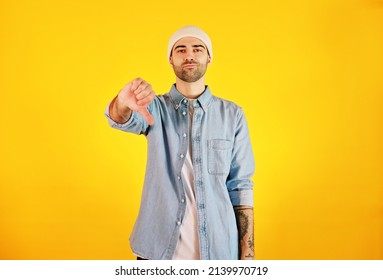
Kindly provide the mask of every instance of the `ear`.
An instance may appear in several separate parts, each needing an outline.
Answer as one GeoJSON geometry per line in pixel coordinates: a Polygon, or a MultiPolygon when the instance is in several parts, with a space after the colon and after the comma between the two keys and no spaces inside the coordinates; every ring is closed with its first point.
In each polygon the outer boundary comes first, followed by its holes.
{"type": "Polygon", "coordinates": [[[172,56],[170,56],[169,61],[170,64],[173,65],[173,61],[172,56]]]}
{"type": "Polygon", "coordinates": [[[210,64],[211,60],[210,55],[208,55],[208,58],[207,63],[210,64]]]}

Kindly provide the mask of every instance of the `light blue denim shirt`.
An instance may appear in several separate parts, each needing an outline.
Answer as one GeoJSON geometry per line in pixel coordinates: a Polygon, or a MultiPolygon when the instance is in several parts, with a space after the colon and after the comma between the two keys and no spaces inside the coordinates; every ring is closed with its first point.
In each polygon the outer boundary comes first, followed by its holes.
{"type": "MultiPolygon", "coordinates": [[[[197,208],[199,245],[201,259],[238,259],[238,237],[236,221],[233,206],[242,205],[253,206],[252,176],[254,171],[254,161],[246,119],[241,108],[229,101],[213,96],[207,87],[194,104],[194,112],[191,131],[192,157],[194,172],[194,184],[197,208]]],[[[145,179],[139,214],[130,237],[131,248],[136,255],[149,259],[172,259],[176,246],[185,211],[185,203],[184,179],[181,173],[189,143],[189,133],[188,100],[173,86],[168,94],[156,96],[148,108],[154,119],[154,126],[149,126],[142,116],[135,112],[125,124],[118,124],[109,117],[109,105],[105,113],[111,126],[124,131],[146,135],[148,146],[148,155],[145,179]]]]}

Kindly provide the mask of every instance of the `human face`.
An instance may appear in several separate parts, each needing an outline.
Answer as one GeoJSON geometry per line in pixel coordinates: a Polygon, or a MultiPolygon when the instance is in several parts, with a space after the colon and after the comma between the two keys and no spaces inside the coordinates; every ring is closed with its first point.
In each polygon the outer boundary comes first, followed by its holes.
{"type": "Polygon", "coordinates": [[[210,62],[210,58],[206,47],[204,43],[200,40],[196,38],[192,37],[186,37],[177,41],[174,45],[172,50],[172,54],[170,58],[170,63],[173,67],[174,72],[177,77],[183,81],[190,83],[195,82],[199,80],[205,75],[208,63],[210,62]]]}

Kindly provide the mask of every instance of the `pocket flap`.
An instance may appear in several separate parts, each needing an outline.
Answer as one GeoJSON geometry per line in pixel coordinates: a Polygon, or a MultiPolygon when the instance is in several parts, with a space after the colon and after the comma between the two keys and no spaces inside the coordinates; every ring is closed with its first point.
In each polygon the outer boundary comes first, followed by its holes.
{"type": "Polygon", "coordinates": [[[209,141],[208,144],[210,148],[217,150],[223,150],[230,149],[231,147],[231,142],[230,140],[214,139],[212,140],[207,140],[209,141]]]}

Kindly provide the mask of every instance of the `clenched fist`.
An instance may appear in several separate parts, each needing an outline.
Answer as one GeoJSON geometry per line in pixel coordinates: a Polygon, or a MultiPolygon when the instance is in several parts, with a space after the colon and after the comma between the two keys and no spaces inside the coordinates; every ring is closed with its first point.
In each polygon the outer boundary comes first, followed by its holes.
{"type": "Polygon", "coordinates": [[[136,78],[125,86],[119,93],[115,99],[112,102],[110,106],[110,117],[117,122],[122,123],[126,122],[129,119],[132,112],[133,111],[137,112],[142,115],[149,125],[153,125],[154,123],[153,116],[148,112],[147,108],[152,101],[155,97],[155,93],[152,88],[147,82],[140,78],[136,78]]]}

